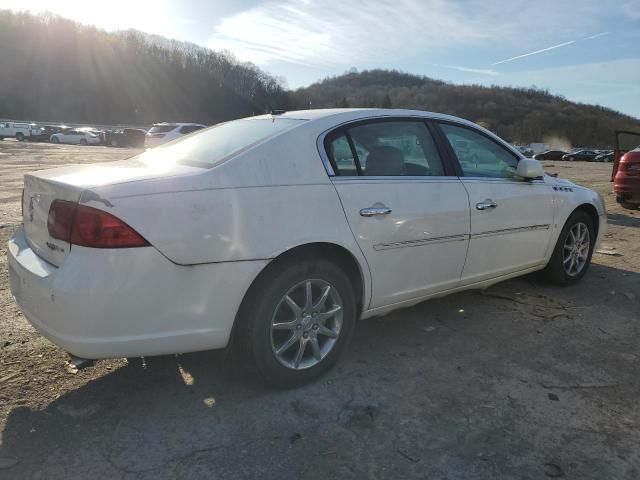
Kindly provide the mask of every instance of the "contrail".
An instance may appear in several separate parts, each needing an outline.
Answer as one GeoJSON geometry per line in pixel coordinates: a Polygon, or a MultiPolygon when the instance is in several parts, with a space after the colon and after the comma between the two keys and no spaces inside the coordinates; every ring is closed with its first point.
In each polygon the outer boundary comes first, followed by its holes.
{"type": "Polygon", "coordinates": [[[492,64],[494,66],[505,63],[522,58],[534,55],[566,46],[567,46],[576,42],[575,40],[571,40],[563,43],[542,49],[510,58],[502,60],[492,64]]]}
{"type": "Polygon", "coordinates": [[[610,32],[603,32],[587,37],[586,37],[581,40],[589,40],[601,37],[602,36],[606,35],[610,32]]]}

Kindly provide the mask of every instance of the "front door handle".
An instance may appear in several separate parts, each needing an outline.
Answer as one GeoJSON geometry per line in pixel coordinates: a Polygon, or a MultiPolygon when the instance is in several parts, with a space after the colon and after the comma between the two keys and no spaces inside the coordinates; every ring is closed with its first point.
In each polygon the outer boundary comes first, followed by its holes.
{"type": "Polygon", "coordinates": [[[391,209],[385,206],[374,206],[372,207],[364,208],[359,211],[360,215],[364,217],[380,216],[389,214],[393,211],[391,209]]]}
{"type": "Polygon", "coordinates": [[[477,203],[476,205],[476,209],[479,210],[495,209],[498,205],[494,201],[490,199],[486,199],[485,201],[477,203]]]}

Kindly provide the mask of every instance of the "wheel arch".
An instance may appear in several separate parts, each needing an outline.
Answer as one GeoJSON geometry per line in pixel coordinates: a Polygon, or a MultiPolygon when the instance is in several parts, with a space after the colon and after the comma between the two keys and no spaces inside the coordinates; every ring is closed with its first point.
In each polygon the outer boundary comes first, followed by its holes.
{"type": "Polygon", "coordinates": [[[599,221],[600,223],[599,215],[596,207],[589,203],[582,203],[574,209],[569,217],[575,213],[579,211],[583,211],[589,215],[592,220],[596,238],[597,238],[600,226],[599,221]]]}
{"type": "Polygon", "coordinates": [[[294,246],[280,253],[263,268],[253,280],[244,295],[237,312],[228,344],[232,345],[236,336],[238,321],[243,313],[243,308],[246,304],[247,300],[265,277],[278,266],[285,262],[294,262],[300,259],[312,257],[331,261],[344,270],[353,284],[357,301],[357,319],[368,304],[366,297],[368,293],[365,274],[367,267],[361,263],[353,253],[345,247],[335,243],[327,242],[314,242],[294,246]]]}

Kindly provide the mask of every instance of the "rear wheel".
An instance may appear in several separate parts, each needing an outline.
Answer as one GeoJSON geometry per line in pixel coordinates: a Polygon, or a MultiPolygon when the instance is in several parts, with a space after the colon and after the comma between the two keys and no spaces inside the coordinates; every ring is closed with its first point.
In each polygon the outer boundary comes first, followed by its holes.
{"type": "Polygon", "coordinates": [[[20,132],[17,132],[15,136],[16,140],[21,141],[23,141],[25,138],[24,134],[20,132]]]}
{"type": "Polygon", "coordinates": [[[356,301],[353,287],[347,275],[333,263],[319,258],[295,262],[285,262],[267,273],[251,290],[241,309],[237,335],[238,352],[243,363],[259,373],[266,382],[282,387],[291,387],[303,384],[314,379],[331,368],[346,347],[352,335],[356,318],[356,301]]]}
{"type": "Polygon", "coordinates": [[[51,140],[51,142],[55,144],[59,144],[60,142],[59,138],[57,137],[53,137],[51,140]]]}
{"type": "Polygon", "coordinates": [[[578,282],[587,272],[591,259],[596,238],[592,219],[585,211],[577,211],[570,216],[562,230],[551,258],[545,269],[545,274],[550,281],[560,285],[570,285],[578,282]]]}

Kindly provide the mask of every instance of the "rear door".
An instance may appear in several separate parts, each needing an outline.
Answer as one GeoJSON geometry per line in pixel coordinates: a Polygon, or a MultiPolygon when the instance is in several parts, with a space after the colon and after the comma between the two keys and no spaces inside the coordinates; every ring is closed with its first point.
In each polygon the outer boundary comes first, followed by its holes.
{"type": "Polygon", "coordinates": [[[459,180],[441,158],[429,127],[421,118],[386,118],[355,123],[330,133],[324,140],[324,146],[334,169],[333,183],[339,195],[349,224],[369,266],[372,278],[372,293],[371,308],[394,304],[458,286],[467,249],[469,228],[469,205],[466,191],[459,180]]]}
{"type": "Polygon", "coordinates": [[[462,284],[467,285],[523,270],[543,263],[550,244],[554,213],[553,190],[543,179],[526,181],[515,176],[519,156],[485,133],[470,126],[447,122],[440,122],[439,127],[450,148],[450,152],[458,162],[462,182],[468,193],[470,202],[470,240],[467,258],[462,276],[462,284]]]}

